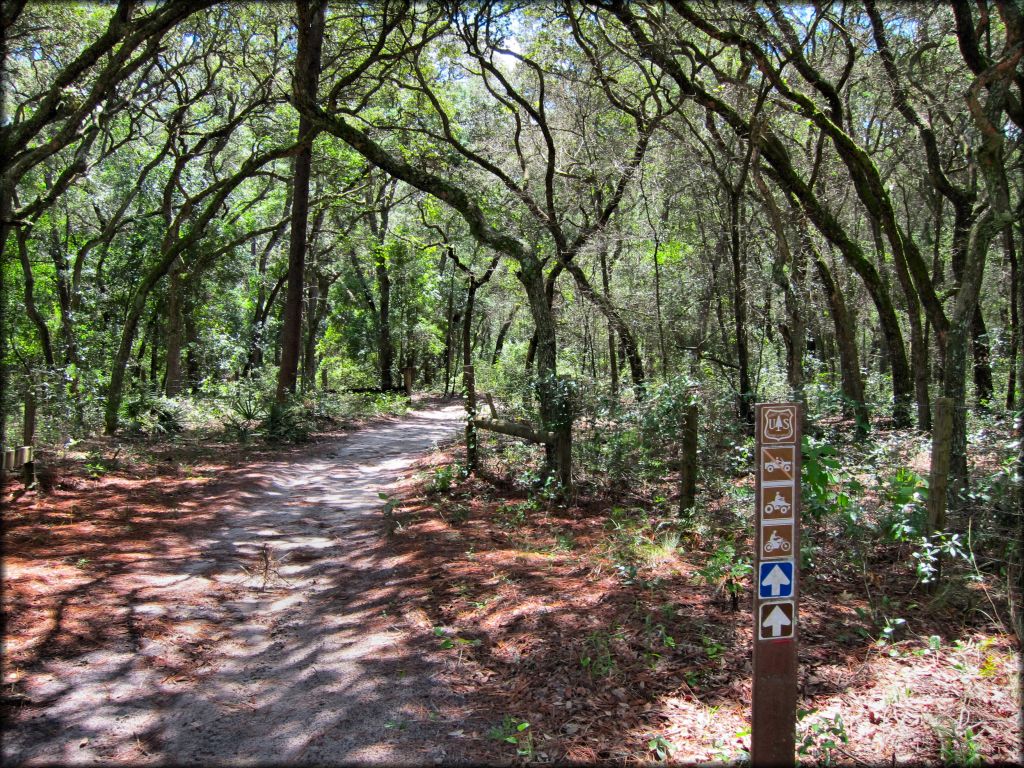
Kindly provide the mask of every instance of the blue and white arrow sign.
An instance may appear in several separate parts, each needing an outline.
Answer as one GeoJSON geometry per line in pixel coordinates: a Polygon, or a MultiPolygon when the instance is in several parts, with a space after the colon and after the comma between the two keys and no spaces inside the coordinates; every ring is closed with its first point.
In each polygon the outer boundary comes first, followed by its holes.
{"type": "Polygon", "coordinates": [[[793,593],[794,577],[794,563],[791,559],[782,561],[771,561],[759,563],[759,598],[770,598],[791,597],[793,593]]]}

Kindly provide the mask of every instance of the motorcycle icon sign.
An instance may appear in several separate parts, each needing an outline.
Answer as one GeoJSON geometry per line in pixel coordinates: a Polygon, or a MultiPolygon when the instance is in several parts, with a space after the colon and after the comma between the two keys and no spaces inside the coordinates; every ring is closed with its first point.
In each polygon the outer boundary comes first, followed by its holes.
{"type": "Polygon", "coordinates": [[[787,541],[778,536],[777,531],[772,531],[771,535],[764,545],[764,551],[767,553],[773,552],[777,550],[783,552],[789,552],[791,548],[791,544],[787,541]]]}

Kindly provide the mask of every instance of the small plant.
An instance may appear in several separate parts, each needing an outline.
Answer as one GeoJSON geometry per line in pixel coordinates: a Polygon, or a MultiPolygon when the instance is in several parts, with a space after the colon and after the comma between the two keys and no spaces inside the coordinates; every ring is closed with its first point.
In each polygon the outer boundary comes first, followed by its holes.
{"type": "Polygon", "coordinates": [[[896,542],[907,542],[920,537],[925,528],[925,503],[927,499],[927,481],[919,475],[906,468],[899,468],[894,476],[890,478],[881,495],[891,506],[891,517],[887,518],[887,535],[896,542]]]}
{"type": "Polygon", "coordinates": [[[602,631],[596,631],[588,636],[584,652],[580,659],[580,664],[588,673],[591,677],[602,678],[611,676],[615,670],[616,664],[611,652],[611,640],[618,636],[602,631]]]}
{"type": "Polygon", "coordinates": [[[429,487],[430,491],[434,493],[445,493],[449,491],[457,480],[466,477],[466,470],[457,462],[438,467],[434,470],[429,487]]]}
{"type": "Polygon", "coordinates": [[[500,507],[496,513],[497,524],[501,527],[507,529],[513,529],[521,527],[525,525],[527,521],[527,510],[531,508],[529,502],[520,502],[511,505],[500,507]]]}
{"type": "Polygon", "coordinates": [[[969,766],[981,765],[984,761],[976,734],[971,726],[961,727],[958,723],[949,722],[932,726],[940,740],[940,756],[944,765],[969,766]]]}
{"type": "Polygon", "coordinates": [[[906,620],[902,618],[885,618],[885,622],[882,628],[880,637],[877,645],[884,646],[889,643],[893,642],[897,633],[906,627],[906,620]]]}
{"type": "Polygon", "coordinates": [[[575,541],[571,532],[564,533],[559,533],[555,534],[555,540],[554,549],[562,552],[572,551],[575,545],[575,541]]]}
{"type": "Polygon", "coordinates": [[[442,650],[446,650],[454,648],[460,648],[460,652],[463,647],[476,647],[482,644],[480,639],[467,639],[457,635],[449,636],[446,630],[442,627],[434,627],[433,632],[434,636],[440,639],[439,646],[442,650]]]}
{"type": "Polygon", "coordinates": [[[915,560],[915,570],[918,578],[922,584],[929,584],[935,581],[938,574],[940,560],[944,556],[950,559],[962,559],[970,562],[974,557],[969,554],[960,538],[959,534],[938,531],[932,535],[920,537],[917,541],[917,551],[912,553],[915,560]]]}
{"type": "Polygon", "coordinates": [[[398,499],[390,497],[387,493],[381,492],[377,495],[384,503],[382,509],[382,514],[386,531],[390,535],[403,531],[404,527],[394,514],[394,510],[398,507],[400,503],[398,499]]]}
{"type": "Polygon", "coordinates": [[[251,435],[255,432],[259,425],[267,416],[267,410],[264,400],[254,388],[245,388],[238,391],[229,403],[231,411],[225,418],[224,423],[226,431],[240,442],[247,442],[251,435]]]}
{"type": "Polygon", "coordinates": [[[745,580],[752,571],[752,565],[748,558],[737,556],[735,546],[727,542],[722,542],[716,549],[703,568],[697,570],[697,575],[707,583],[714,584],[719,591],[725,591],[730,597],[732,609],[737,611],[739,607],[739,596],[743,590],[745,580]]]}
{"type": "Polygon", "coordinates": [[[534,748],[532,734],[529,730],[530,726],[529,722],[515,718],[509,715],[505,715],[501,724],[490,729],[487,734],[488,738],[516,746],[517,756],[528,758],[533,756],[534,748]]]}
{"type": "Polygon", "coordinates": [[[266,416],[261,423],[261,428],[266,439],[272,442],[299,443],[309,439],[311,424],[311,417],[301,402],[294,398],[282,403],[273,403],[270,407],[266,416]]]}
{"type": "Polygon", "coordinates": [[[708,659],[713,661],[719,658],[726,647],[712,638],[707,636],[701,636],[701,642],[708,659]]]}
{"type": "Polygon", "coordinates": [[[149,389],[141,391],[134,399],[128,401],[125,406],[125,412],[129,420],[131,430],[152,436],[178,433],[184,429],[183,411],[180,405],[172,399],[155,394],[149,389]]]}
{"type": "Polygon", "coordinates": [[[99,479],[110,470],[104,462],[102,454],[98,451],[94,450],[87,454],[84,466],[90,478],[95,479],[99,479]]]}
{"type": "Polygon", "coordinates": [[[265,542],[257,556],[257,563],[251,570],[243,565],[238,566],[250,577],[257,576],[261,578],[261,585],[258,591],[263,591],[272,580],[276,579],[287,584],[292,583],[281,575],[279,568],[289,556],[287,554],[280,558],[275,557],[269,545],[265,542]]]}
{"type": "Polygon", "coordinates": [[[802,462],[801,471],[803,511],[811,520],[819,521],[836,508],[837,495],[834,489],[839,481],[837,474],[840,467],[836,448],[828,444],[811,440],[805,435],[802,439],[802,462]]]}
{"type": "Polygon", "coordinates": [[[798,754],[812,757],[820,765],[829,766],[833,764],[834,753],[840,749],[840,744],[847,744],[849,740],[841,715],[837,713],[832,717],[821,716],[809,719],[817,713],[817,709],[797,709],[798,727],[798,754]]]}
{"type": "Polygon", "coordinates": [[[662,645],[667,649],[674,649],[676,646],[676,640],[668,633],[664,624],[660,623],[655,624],[653,621],[653,615],[649,613],[645,616],[644,623],[644,629],[646,634],[653,637],[662,645]]]}
{"type": "Polygon", "coordinates": [[[670,758],[673,753],[678,748],[675,744],[660,736],[654,738],[649,740],[647,744],[649,750],[654,753],[655,758],[660,761],[670,758]]]}

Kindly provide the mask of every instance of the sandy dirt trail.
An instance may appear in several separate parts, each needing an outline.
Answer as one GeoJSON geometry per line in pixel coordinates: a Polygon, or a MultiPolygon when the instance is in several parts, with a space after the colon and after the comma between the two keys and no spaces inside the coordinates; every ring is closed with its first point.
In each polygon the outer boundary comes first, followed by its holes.
{"type": "Polygon", "coordinates": [[[420,411],[311,448],[305,458],[253,465],[233,487],[215,525],[194,535],[187,557],[157,552],[119,576],[118,588],[131,594],[125,609],[128,629],[114,644],[76,657],[48,661],[32,674],[26,690],[37,705],[13,713],[2,736],[4,764],[116,762],[174,764],[333,763],[423,764],[460,762],[456,741],[445,734],[459,727],[453,716],[459,704],[436,679],[437,669],[424,659],[432,645],[402,617],[401,595],[414,575],[386,550],[380,497],[432,446],[457,434],[463,412],[459,405],[420,411]],[[165,630],[158,633],[133,629],[153,626],[157,621],[165,630]]]}

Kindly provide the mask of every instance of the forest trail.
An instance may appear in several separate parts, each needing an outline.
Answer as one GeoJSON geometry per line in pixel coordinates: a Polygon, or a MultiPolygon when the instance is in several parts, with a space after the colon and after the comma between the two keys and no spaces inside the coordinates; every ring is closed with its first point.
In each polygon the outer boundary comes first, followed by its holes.
{"type": "Polygon", "coordinates": [[[32,705],[12,712],[5,728],[3,755],[6,764],[119,762],[177,764],[372,762],[393,765],[459,761],[449,748],[456,703],[435,678],[438,669],[427,660],[429,628],[404,620],[399,602],[410,574],[403,572],[403,558],[387,551],[380,498],[433,445],[456,435],[464,412],[455,405],[419,411],[313,447],[307,456],[257,464],[209,489],[222,501],[215,524],[190,536],[186,549],[160,547],[109,578],[109,588],[127,594],[123,616],[110,616],[128,627],[96,650],[47,660],[25,682],[32,705]]]}

